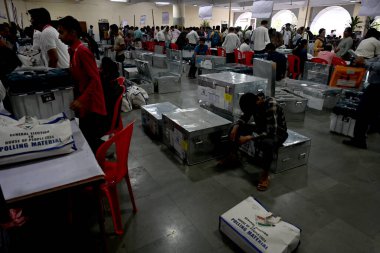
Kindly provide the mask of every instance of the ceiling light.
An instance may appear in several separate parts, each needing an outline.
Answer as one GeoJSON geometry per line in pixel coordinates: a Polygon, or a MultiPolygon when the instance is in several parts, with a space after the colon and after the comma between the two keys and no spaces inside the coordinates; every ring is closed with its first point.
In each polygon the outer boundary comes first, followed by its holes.
{"type": "Polygon", "coordinates": [[[111,0],[109,1],[116,2],[127,2],[127,0],[111,0]]]}
{"type": "Polygon", "coordinates": [[[195,4],[192,6],[197,6],[197,4],[195,4]]]}
{"type": "Polygon", "coordinates": [[[155,2],[156,5],[161,6],[169,5],[171,3],[167,2],[155,2]]]}

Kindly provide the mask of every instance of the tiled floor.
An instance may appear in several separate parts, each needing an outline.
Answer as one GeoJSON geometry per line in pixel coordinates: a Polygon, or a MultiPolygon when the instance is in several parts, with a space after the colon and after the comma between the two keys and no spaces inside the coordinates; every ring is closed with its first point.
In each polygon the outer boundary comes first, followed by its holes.
{"type": "MultiPolygon", "coordinates": [[[[361,150],[341,145],[342,137],[329,133],[329,112],[307,112],[304,123],[288,123],[288,127],[312,139],[312,146],[308,165],[272,176],[270,188],[265,192],[258,192],[254,186],[260,170],[247,162],[240,168],[222,171],[215,167],[215,160],[192,166],[182,165],[166,146],[149,138],[142,130],[139,109],[123,115],[124,123],[136,119],[130,154],[129,167],[138,209],[137,213],[133,215],[126,185],[122,185],[120,190],[122,202],[123,216],[126,232],[121,239],[109,237],[109,252],[156,252],[239,252],[239,250],[218,232],[218,216],[250,195],[256,197],[272,212],[302,229],[301,242],[298,252],[340,252],[349,253],[380,252],[380,162],[380,136],[375,134],[368,137],[368,150],[361,150]]],[[[197,82],[183,77],[181,93],[152,95],[148,103],[169,101],[183,108],[197,106],[196,92],[197,82]]],[[[112,232],[112,225],[106,229],[112,232]]]]}

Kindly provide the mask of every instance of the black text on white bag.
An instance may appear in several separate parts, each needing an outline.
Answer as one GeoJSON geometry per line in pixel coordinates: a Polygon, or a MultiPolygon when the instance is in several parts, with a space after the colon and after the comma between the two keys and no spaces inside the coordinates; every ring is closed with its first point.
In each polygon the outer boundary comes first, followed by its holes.
{"type": "Polygon", "coordinates": [[[40,120],[30,117],[24,117],[19,120],[15,120],[6,115],[0,115],[0,165],[8,164],[18,162],[40,158],[63,154],[70,153],[76,150],[70,122],[63,113],[44,120],[40,120]]]}

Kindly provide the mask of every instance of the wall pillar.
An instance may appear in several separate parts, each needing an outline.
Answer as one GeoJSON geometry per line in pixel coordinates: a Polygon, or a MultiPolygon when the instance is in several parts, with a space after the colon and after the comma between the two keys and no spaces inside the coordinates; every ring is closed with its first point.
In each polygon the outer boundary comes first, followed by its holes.
{"type": "Polygon", "coordinates": [[[185,24],[185,4],[183,0],[175,0],[173,4],[173,25],[184,26],[185,24]]]}

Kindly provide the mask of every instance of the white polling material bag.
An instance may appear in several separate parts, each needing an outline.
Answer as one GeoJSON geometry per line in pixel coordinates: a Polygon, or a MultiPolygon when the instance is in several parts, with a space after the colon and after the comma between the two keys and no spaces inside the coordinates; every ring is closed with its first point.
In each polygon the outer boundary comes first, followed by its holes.
{"type": "Polygon", "coordinates": [[[244,252],[267,253],[289,253],[294,251],[298,246],[300,242],[300,229],[288,223],[281,221],[273,225],[262,225],[257,217],[264,217],[272,215],[253,197],[249,197],[219,217],[219,230],[223,233],[238,245],[244,252]]]}
{"type": "Polygon", "coordinates": [[[47,119],[41,120],[31,117],[24,117],[18,120],[16,120],[8,116],[0,114],[0,165],[8,164],[18,162],[40,158],[63,154],[70,153],[76,150],[70,122],[63,113],[61,113],[47,119]]]}

